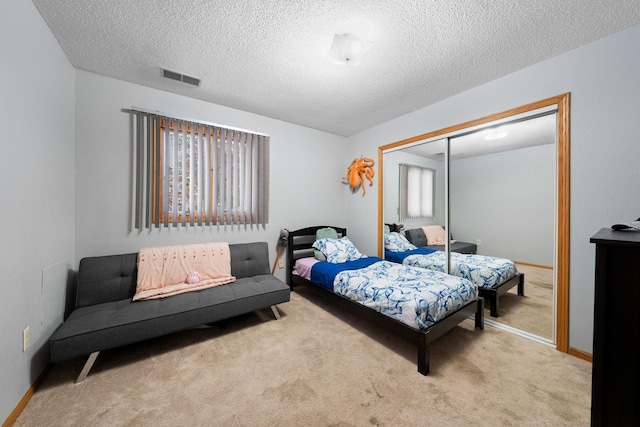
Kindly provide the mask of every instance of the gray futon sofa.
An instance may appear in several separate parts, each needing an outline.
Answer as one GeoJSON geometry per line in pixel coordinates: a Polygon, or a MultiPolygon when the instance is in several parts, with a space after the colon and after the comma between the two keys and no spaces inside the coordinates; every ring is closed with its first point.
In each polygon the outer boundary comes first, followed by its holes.
{"type": "MultiPolygon", "coordinates": [[[[427,245],[427,238],[422,228],[417,228],[413,229],[404,230],[404,233],[407,238],[414,246],[431,248],[435,250],[444,251],[446,246],[442,245],[427,245]]],[[[467,254],[475,254],[477,251],[477,245],[472,243],[458,241],[451,244],[451,251],[467,254]]]]}
{"type": "Polygon", "coordinates": [[[137,253],[85,258],[80,261],[76,295],[76,306],[69,316],[50,338],[50,354],[52,363],[90,355],[76,382],[84,380],[100,351],[110,349],[194,327],[215,322],[270,306],[277,320],[279,315],[276,305],[290,300],[290,287],[269,273],[268,243],[257,242],[244,244],[230,244],[231,272],[237,279],[232,283],[158,299],[131,301],[136,290],[137,274],[137,253]]]}

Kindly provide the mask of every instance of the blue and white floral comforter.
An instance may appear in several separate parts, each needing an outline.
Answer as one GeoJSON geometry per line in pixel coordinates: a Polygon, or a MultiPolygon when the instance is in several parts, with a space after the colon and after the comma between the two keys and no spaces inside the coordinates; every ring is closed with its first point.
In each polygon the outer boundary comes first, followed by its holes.
{"type": "MultiPolygon", "coordinates": [[[[494,289],[518,274],[517,269],[513,261],[507,259],[488,256],[468,254],[463,254],[455,252],[451,252],[450,274],[455,276],[462,277],[474,283],[481,288],[490,289],[494,289]]],[[[424,268],[435,271],[444,272],[446,259],[445,252],[441,251],[436,251],[430,254],[410,255],[403,259],[403,264],[416,267],[424,268]]]]}
{"type": "Polygon", "coordinates": [[[408,266],[387,261],[380,261],[364,268],[343,271],[334,276],[334,292],[361,303],[401,322],[417,329],[425,329],[477,298],[478,290],[476,285],[465,279],[430,270],[413,268],[408,266]]]}

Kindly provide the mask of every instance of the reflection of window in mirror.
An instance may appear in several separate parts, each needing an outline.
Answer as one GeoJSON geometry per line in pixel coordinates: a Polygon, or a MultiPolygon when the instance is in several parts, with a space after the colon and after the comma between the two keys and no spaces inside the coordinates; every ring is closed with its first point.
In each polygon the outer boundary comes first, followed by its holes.
{"type": "Polygon", "coordinates": [[[434,217],[434,198],[435,170],[415,165],[399,164],[400,181],[399,202],[400,214],[399,216],[401,223],[407,219],[430,218],[434,217]]]}

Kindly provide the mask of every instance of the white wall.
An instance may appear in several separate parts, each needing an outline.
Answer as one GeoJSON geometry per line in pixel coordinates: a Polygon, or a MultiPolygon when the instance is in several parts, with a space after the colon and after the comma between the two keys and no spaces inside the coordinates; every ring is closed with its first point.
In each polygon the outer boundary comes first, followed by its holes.
{"type": "Polygon", "coordinates": [[[3,227],[0,248],[0,287],[2,294],[0,309],[0,341],[2,349],[0,400],[0,420],[5,420],[49,362],[48,338],[62,320],[68,276],[73,260],[74,222],[74,118],[73,113],[74,71],[31,1],[5,0],[0,3],[0,102],[0,179],[2,183],[0,221],[3,227]],[[22,331],[28,325],[31,331],[31,346],[25,353],[22,348],[22,331]]]}
{"type": "Polygon", "coordinates": [[[554,266],[556,178],[556,148],[554,144],[538,146],[453,161],[450,170],[450,223],[454,239],[474,243],[480,238],[479,254],[506,258],[518,261],[549,266],[554,266]]]}
{"type": "MultiPolygon", "coordinates": [[[[128,83],[82,71],[76,71],[76,263],[83,257],[131,252],[137,252],[140,247],[211,241],[243,242],[264,241],[269,243],[272,265],[281,228],[295,229],[318,224],[339,225],[344,224],[345,210],[342,199],[349,188],[340,182],[346,169],[343,162],[346,138],[221,106],[128,83]],[[131,170],[132,157],[129,114],[121,110],[136,107],[261,132],[270,135],[270,219],[267,227],[193,227],[144,231],[130,230],[131,170]]],[[[276,276],[285,280],[284,270],[276,269],[276,276]]]]}
{"type": "MultiPolygon", "coordinates": [[[[638,106],[640,95],[640,80],[637,73],[640,68],[640,25],[638,25],[556,57],[360,133],[349,138],[347,158],[363,155],[372,158],[380,146],[567,92],[571,92],[571,122],[570,273],[569,346],[588,352],[592,352],[595,250],[589,239],[595,232],[616,222],[633,220],[640,216],[640,198],[636,196],[640,173],[637,160],[640,156],[640,121],[638,106]]],[[[359,240],[362,252],[376,250],[377,198],[353,196],[347,199],[349,234],[359,240]]]]}

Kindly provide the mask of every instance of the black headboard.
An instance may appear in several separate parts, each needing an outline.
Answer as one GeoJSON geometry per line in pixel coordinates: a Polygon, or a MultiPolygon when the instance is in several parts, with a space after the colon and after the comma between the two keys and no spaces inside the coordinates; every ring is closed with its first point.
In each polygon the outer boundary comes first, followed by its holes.
{"type": "Polygon", "coordinates": [[[400,232],[404,230],[404,226],[403,224],[399,224],[393,223],[394,224],[386,223],[385,225],[389,226],[390,232],[400,232]]]}
{"type": "Polygon", "coordinates": [[[313,256],[314,254],[314,250],[312,246],[315,241],[317,230],[324,228],[331,228],[335,229],[339,237],[346,236],[346,228],[333,226],[313,226],[293,231],[289,231],[287,243],[287,282],[291,287],[292,281],[292,274],[296,259],[313,256]]]}

